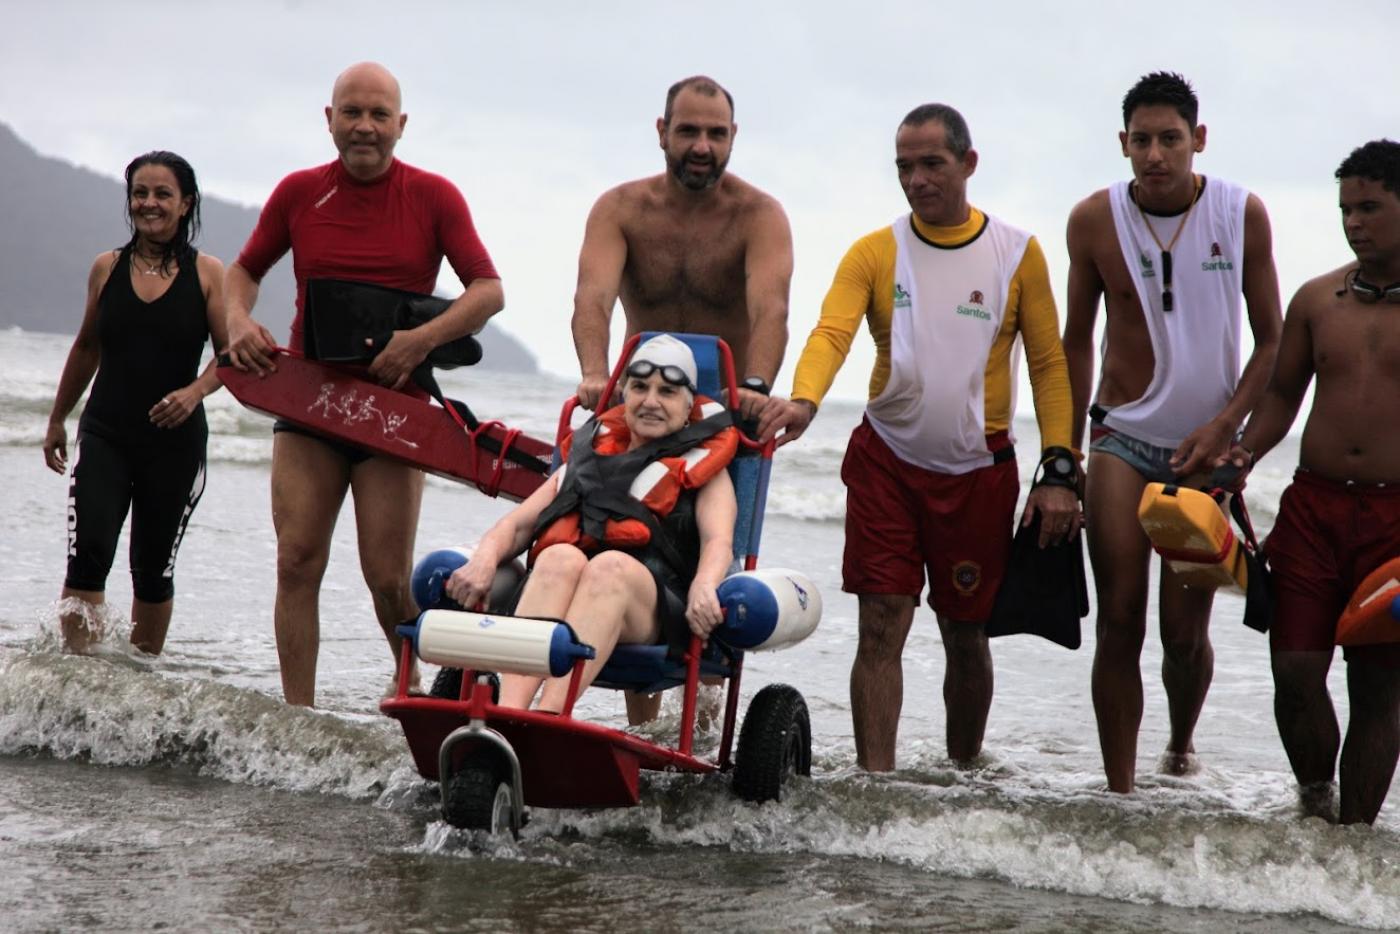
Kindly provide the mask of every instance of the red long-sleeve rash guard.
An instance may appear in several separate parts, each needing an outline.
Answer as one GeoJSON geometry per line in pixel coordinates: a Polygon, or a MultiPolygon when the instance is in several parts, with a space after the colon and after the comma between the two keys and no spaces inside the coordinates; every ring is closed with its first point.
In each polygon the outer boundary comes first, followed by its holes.
{"type": "Polygon", "coordinates": [[[360,182],[348,174],[340,161],[288,174],[273,192],[237,262],[257,282],[290,248],[297,288],[296,314],[291,327],[291,348],[303,349],[303,311],[306,281],[312,278],[353,279],[426,294],[433,293],[444,256],[465,287],[477,278],[498,278],[497,272],[474,227],[465,199],[451,181],[395,159],[386,173],[371,182],[360,182]]]}

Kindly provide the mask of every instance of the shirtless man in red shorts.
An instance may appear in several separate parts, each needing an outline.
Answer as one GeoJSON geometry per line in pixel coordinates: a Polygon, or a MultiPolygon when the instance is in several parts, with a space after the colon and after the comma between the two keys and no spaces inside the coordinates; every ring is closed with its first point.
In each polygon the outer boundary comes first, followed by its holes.
{"type": "Polygon", "coordinates": [[[1273,568],[1274,611],[1270,637],[1277,725],[1308,812],[1331,817],[1333,779],[1340,744],[1340,823],[1373,822],[1387,796],[1400,752],[1400,643],[1346,648],[1350,717],[1344,745],[1326,682],[1338,618],[1357,585],[1380,564],[1400,555],[1400,283],[1400,143],[1381,139],[1355,149],[1336,171],[1344,232],[1357,260],[1305,283],[1290,302],[1272,381],[1231,456],[1238,465],[1249,466],[1282,439],[1297,414],[1307,388],[1316,375],[1315,397],[1303,431],[1299,469],[1281,501],[1278,519],[1264,547],[1273,568]]]}

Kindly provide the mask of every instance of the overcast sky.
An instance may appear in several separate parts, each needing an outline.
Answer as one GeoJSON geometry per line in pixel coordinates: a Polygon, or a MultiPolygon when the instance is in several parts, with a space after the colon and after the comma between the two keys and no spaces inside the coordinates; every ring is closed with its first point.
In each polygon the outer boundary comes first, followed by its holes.
{"type": "MultiPolygon", "coordinates": [[[[784,390],[839,258],[854,240],[907,210],[893,171],[893,130],[905,111],[926,100],[951,103],[966,115],[981,161],[969,189],[972,202],[1040,236],[1063,311],[1065,217],[1076,200],[1130,172],[1117,144],[1122,94],[1140,75],[1159,68],[1180,71],[1195,83],[1209,137],[1196,169],[1243,183],[1262,197],[1271,215],[1284,302],[1301,282],[1350,258],[1340,230],[1332,172],[1351,147],[1380,136],[1400,137],[1400,4],[1392,2],[1088,3],[1065,2],[704,2],[380,2],[101,2],[0,0],[0,118],[41,151],[116,176],[133,155],[154,148],[174,149],[191,160],[207,193],[260,204],[283,174],[335,156],[322,114],[334,77],[347,63],[380,60],[400,77],[409,120],[398,155],[457,182],[504,280],[508,308],[495,320],[531,345],[545,368],[571,376],[577,369],[568,330],[578,251],[587,210],[602,190],[662,168],[653,125],[672,80],[707,72],[734,92],[738,130],[730,170],[779,198],[793,223],[796,257],[790,319],[792,338],[778,388],[784,390]]],[[[863,399],[873,353],[863,333],[833,393],[863,399]]]]}

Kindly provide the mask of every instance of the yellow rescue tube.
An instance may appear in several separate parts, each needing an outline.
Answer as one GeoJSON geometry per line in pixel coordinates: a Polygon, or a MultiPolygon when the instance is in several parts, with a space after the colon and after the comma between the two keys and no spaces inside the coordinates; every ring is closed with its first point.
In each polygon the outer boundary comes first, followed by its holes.
{"type": "Polygon", "coordinates": [[[1336,645],[1354,646],[1400,642],[1400,619],[1396,618],[1393,606],[1400,597],[1400,556],[1382,565],[1366,577],[1355,591],[1338,622],[1336,633],[1336,645]]]}
{"type": "Polygon", "coordinates": [[[1231,586],[1243,592],[1247,587],[1247,570],[1240,544],[1232,532],[1227,515],[1213,497],[1201,491],[1162,483],[1149,483],[1144,490],[1138,509],[1139,521],[1157,553],[1162,555],[1181,583],[1191,587],[1213,588],[1231,586]]]}

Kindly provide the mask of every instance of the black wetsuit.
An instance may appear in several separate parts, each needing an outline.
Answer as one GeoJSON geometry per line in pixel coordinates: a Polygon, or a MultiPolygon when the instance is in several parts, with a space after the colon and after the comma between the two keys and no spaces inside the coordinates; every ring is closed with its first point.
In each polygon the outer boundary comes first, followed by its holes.
{"type": "Polygon", "coordinates": [[[68,505],[68,564],[65,586],[78,590],[103,592],[127,510],[131,511],[130,565],[135,598],[147,602],[162,602],[172,597],[175,556],[186,525],[204,489],[207,424],[202,404],[174,430],[157,427],[150,421],[149,410],[169,393],[194,381],[209,332],[206,306],[193,250],[181,260],[177,274],[164,294],[149,304],[138,297],[132,286],[129,248],[123,249],[98,300],[97,321],[101,363],[80,421],[68,505]]]}

